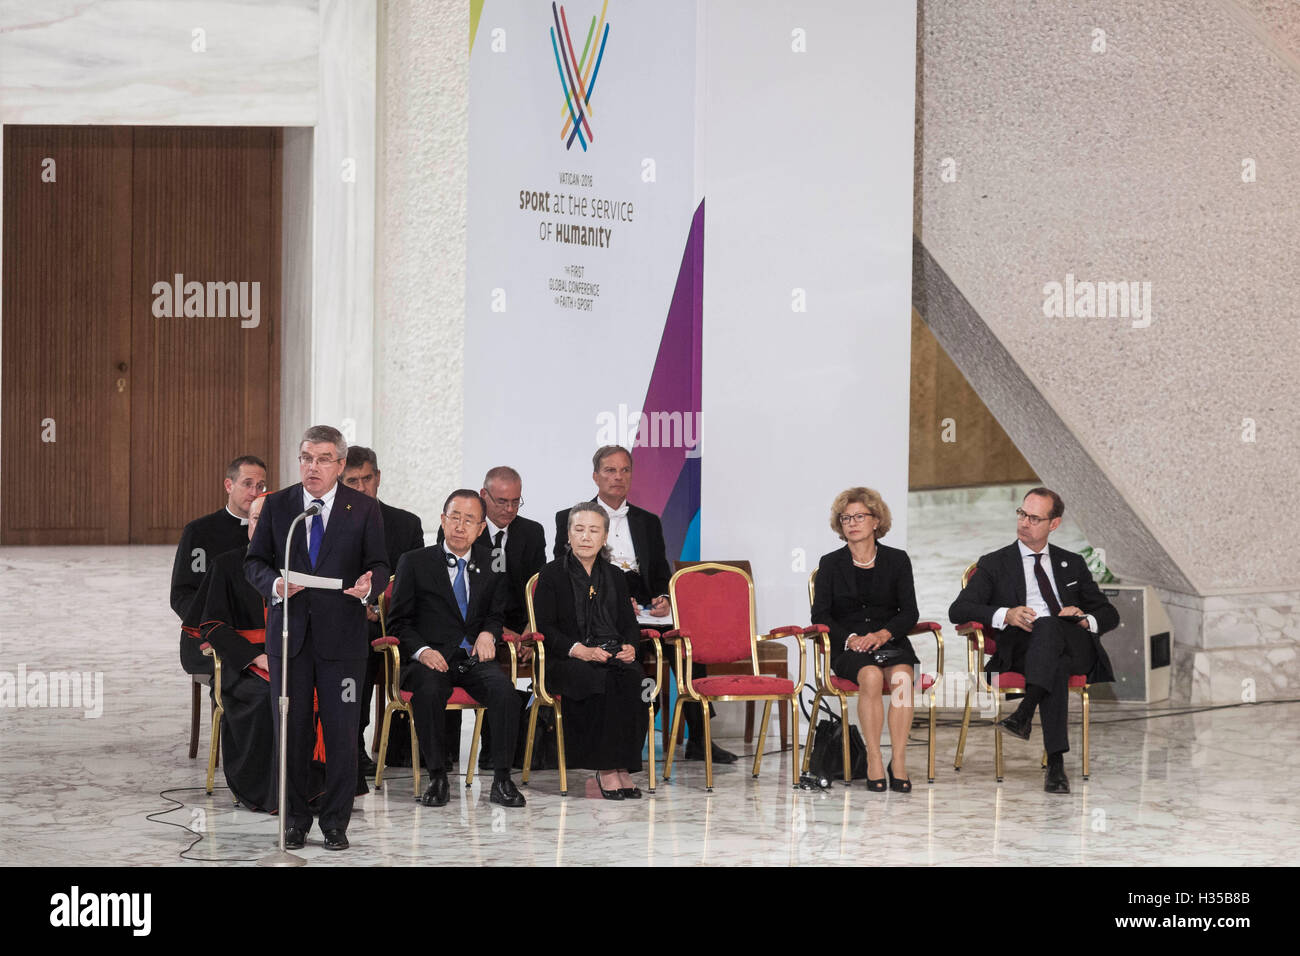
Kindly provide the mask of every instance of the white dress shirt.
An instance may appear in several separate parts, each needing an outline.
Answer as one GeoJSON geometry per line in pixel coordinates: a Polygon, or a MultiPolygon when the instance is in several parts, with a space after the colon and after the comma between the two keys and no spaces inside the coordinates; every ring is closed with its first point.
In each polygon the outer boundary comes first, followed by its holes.
{"type": "Polygon", "coordinates": [[[607,545],[612,555],[612,563],[622,571],[640,571],[627,519],[629,508],[626,498],[619,509],[612,509],[601,499],[597,497],[597,504],[609,515],[610,525],[607,545]]]}

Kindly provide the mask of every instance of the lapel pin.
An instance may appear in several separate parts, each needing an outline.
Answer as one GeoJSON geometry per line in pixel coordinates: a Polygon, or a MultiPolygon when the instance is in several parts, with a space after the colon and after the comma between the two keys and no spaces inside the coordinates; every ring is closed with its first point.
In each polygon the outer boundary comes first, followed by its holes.
{"type": "Polygon", "coordinates": [[[350,503],[345,506],[345,510],[346,510],[350,511],[352,507],[350,503]]]}
{"type": "Polygon", "coordinates": [[[1066,568],[1068,566],[1066,561],[1062,561],[1061,560],[1060,565],[1062,568],[1066,568]]]}

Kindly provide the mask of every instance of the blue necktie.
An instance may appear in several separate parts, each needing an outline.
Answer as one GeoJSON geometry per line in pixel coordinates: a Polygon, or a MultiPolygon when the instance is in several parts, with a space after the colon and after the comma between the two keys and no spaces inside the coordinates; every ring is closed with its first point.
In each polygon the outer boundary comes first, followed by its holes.
{"type": "Polygon", "coordinates": [[[315,569],[324,532],[323,519],[324,502],[320,499],[313,499],[312,503],[322,510],[312,517],[309,538],[309,557],[313,569],[315,569]]]}
{"type": "MultiPolygon", "coordinates": [[[[453,584],[453,591],[463,620],[467,618],[468,600],[467,584],[465,575],[466,563],[465,559],[457,558],[457,572],[453,584]]],[[[467,637],[463,637],[460,646],[468,652],[472,654],[472,646],[467,637]]]]}

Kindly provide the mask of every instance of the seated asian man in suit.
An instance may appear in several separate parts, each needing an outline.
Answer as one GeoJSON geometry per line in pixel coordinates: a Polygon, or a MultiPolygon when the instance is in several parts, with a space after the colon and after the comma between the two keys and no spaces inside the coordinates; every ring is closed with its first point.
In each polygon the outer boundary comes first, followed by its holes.
{"type": "MultiPolygon", "coordinates": [[[[408,551],[424,547],[424,535],[420,518],[413,513],[392,506],[377,498],[381,479],[375,452],[368,447],[353,445],[348,448],[347,459],[342,479],[344,484],[378,501],[383,525],[389,568],[395,569],[401,556],[408,551]]],[[[373,776],[377,769],[364,744],[364,737],[369,721],[370,709],[375,681],[382,668],[382,655],[372,652],[368,658],[362,693],[361,724],[358,739],[358,766],[362,776],[373,776]]],[[[378,614],[374,606],[367,606],[368,635],[371,642],[381,636],[378,614]]],[[[390,742],[400,742],[407,739],[407,732],[403,726],[401,733],[391,733],[390,742]]],[[[395,755],[390,744],[390,763],[404,756],[400,763],[409,763],[409,753],[395,755]]],[[[387,581],[376,583],[381,593],[387,581]]]]}
{"type": "Polygon", "coordinates": [[[1071,674],[1086,674],[1090,683],[1110,682],[1115,678],[1099,636],[1117,627],[1120,616],[1095,583],[1081,555],[1048,544],[1048,536],[1059,527],[1065,506],[1056,492],[1040,487],[1028,492],[1016,513],[1018,542],[981,557],[965,588],[949,608],[952,623],[979,622],[993,637],[997,646],[986,668],[989,673],[1015,671],[1025,674],[1026,690],[1018,710],[998,722],[1003,729],[1028,741],[1035,707],[1041,712],[1044,749],[1048,755],[1046,792],[1069,793],[1062,755],[1067,751],[1068,680],[1071,674]]]}
{"type": "MultiPolygon", "coordinates": [[[[633,465],[631,452],[620,445],[601,446],[593,456],[593,478],[599,493],[594,499],[610,518],[607,546],[612,554],[612,564],[624,572],[629,592],[639,611],[665,619],[666,630],[671,609],[667,592],[671,575],[660,518],[651,512],[631,504],[627,500],[631,490],[633,465]]],[[[688,734],[685,759],[704,760],[703,713],[699,704],[689,703],[682,708],[688,734]]],[[[569,508],[557,513],[554,557],[564,556],[568,543],[569,508]]],[[[734,763],[737,757],[714,742],[711,749],[713,763],[734,763]]],[[[696,663],[692,672],[697,676],[707,676],[707,668],[696,663]]]]}
{"type": "Polygon", "coordinates": [[[519,701],[507,676],[494,663],[506,599],[507,575],[493,570],[490,549],[477,543],[484,526],[484,506],[479,494],[462,488],[447,498],[440,521],[444,534],[444,543],[405,554],[398,563],[388,630],[398,639],[403,663],[402,686],[409,691],[420,749],[431,781],[421,800],[426,806],[444,806],[450,798],[445,765],[446,747],[460,745],[445,738],[445,707],[455,687],[460,687],[485,707],[492,732],[493,781],[490,801],[507,807],[522,807],[526,803],[510,777],[518,727],[519,701]]]}
{"type": "MultiPolygon", "coordinates": [[[[525,592],[527,581],[545,565],[545,533],[542,524],[524,517],[519,513],[522,505],[522,479],[518,471],[508,466],[497,466],[487,471],[480,494],[486,509],[486,524],[477,542],[491,548],[493,569],[504,572],[508,578],[507,598],[503,617],[504,627],[518,634],[525,633],[528,625],[525,592]]],[[[491,768],[491,729],[484,727],[479,759],[480,770],[491,768]]],[[[459,740],[461,728],[461,711],[447,711],[447,740],[459,740]]],[[[526,646],[519,646],[520,659],[527,660],[530,652],[526,646]]],[[[441,543],[443,536],[441,529],[437,540],[441,543]]]]}

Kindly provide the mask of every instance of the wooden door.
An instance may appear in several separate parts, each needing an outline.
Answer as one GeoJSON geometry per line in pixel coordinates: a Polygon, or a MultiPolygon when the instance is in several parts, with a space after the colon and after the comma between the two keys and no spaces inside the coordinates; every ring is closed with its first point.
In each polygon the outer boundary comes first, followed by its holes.
{"type": "Polygon", "coordinates": [[[279,414],[280,131],[276,129],[6,126],[4,132],[4,214],[0,424],[0,543],[173,543],[190,519],[221,507],[225,464],[241,453],[265,458],[274,488],[279,414]]]}
{"type": "Polygon", "coordinates": [[[0,466],[0,534],[4,543],[103,544],[129,539],[130,396],[118,367],[131,363],[131,128],[6,126],[4,130],[3,285],[0,313],[3,396],[0,400],[0,466]]]}

